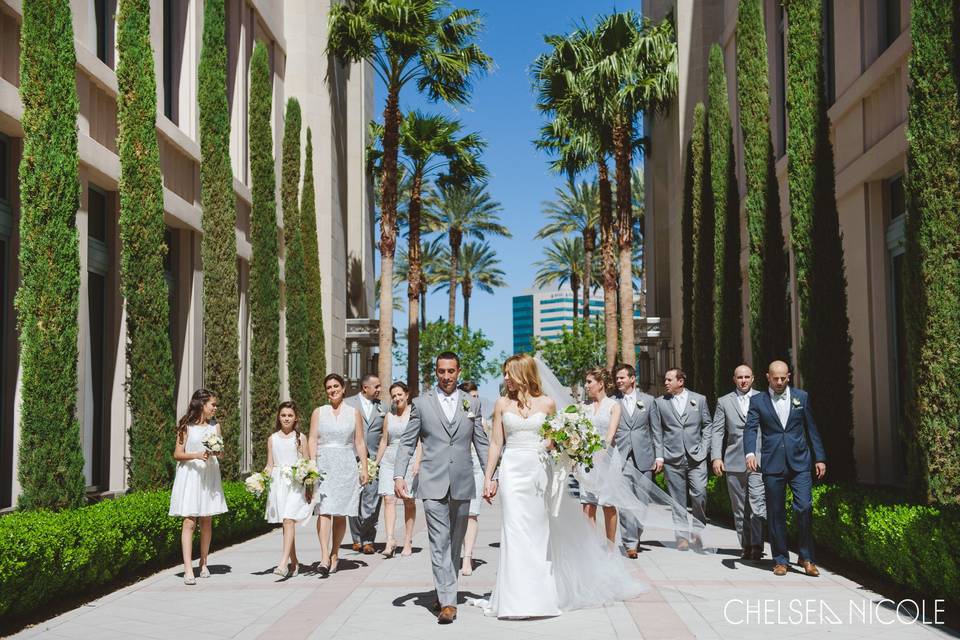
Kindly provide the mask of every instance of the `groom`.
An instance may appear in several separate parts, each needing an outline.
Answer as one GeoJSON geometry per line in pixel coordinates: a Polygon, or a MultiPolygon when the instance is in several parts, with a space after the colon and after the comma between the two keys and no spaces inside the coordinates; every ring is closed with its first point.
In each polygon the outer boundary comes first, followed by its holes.
{"type": "Polygon", "coordinates": [[[437,387],[426,391],[412,402],[409,422],[400,438],[394,469],[395,493],[402,498],[422,498],[426,518],[434,580],[440,610],[438,624],[450,624],[457,618],[457,571],[461,564],[460,554],[468,520],[470,499],[477,498],[470,447],[472,442],[482,466],[486,463],[489,441],[482,427],[479,402],[470,395],[459,390],[457,384],[461,370],[458,356],[450,351],[438,355],[436,362],[437,387]],[[405,472],[419,440],[422,444],[422,458],[416,496],[410,495],[404,479],[405,472]]]}

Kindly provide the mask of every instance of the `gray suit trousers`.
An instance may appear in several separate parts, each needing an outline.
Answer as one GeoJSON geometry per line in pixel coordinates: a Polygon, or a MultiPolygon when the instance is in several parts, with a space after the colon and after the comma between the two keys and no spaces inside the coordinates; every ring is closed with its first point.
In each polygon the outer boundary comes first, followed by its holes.
{"type": "Polygon", "coordinates": [[[439,500],[433,499],[424,499],[423,504],[428,535],[433,573],[438,600],[441,607],[457,605],[457,579],[461,561],[461,552],[469,514],[470,500],[456,500],[448,497],[439,500]]]}
{"type": "Polygon", "coordinates": [[[354,543],[367,544],[374,544],[376,537],[376,531],[382,497],[378,495],[378,482],[375,480],[362,487],[359,504],[359,517],[349,517],[351,535],[354,543]]]}
{"type": "MultiPolygon", "coordinates": [[[[635,549],[638,545],[643,532],[643,519],[644,513],[637,513],[621,510],[619,515],[621,543],[628,549],[635,549]]],[[[642,471],[635,466],[631,458],[624,468],[623,472],[634,495],[641,499],[645,497],[638,490],[642,476],[646,476],[650,481],[654,482],[654,475],[652,470],[642,471]]]]}
{"type": "Polygon", "coordinates": [[[664,473],[669,496],[684,510],[675,509],[674,514],[675,534],[677,538],[689,539],[690,529],[686,509],[689,505],[693,518],[705,524],[706,489],[708,476],[706,459],[699,462],[692,460],[689,455],[677,462],[664,464],[664,473]]]}
{"type": "Polygon", "coordinates": [[[742,548],[763,544],[763,528],[766,517],[765,492],[762,476],[760,472],[726,472],[728,492],[736,530],[742,548]]]}

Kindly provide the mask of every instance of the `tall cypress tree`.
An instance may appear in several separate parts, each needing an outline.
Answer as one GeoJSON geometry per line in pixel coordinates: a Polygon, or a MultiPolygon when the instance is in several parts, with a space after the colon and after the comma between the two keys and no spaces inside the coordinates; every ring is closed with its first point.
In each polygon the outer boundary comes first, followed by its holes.
{"type": "Polygon", "coordinates": [[[773,359],[788,359],[791,327],[787,296],[788,266],[783,240],[778,186],[775,170],[769,112],[770,101],[767,68],[767,46],[760,0],[740,0],[736,32],[737,54],[737,87],[740,110],[740,122],[744,140],[744,166],[747,186],[746,207],[750,251],[748,267],[751,344],[755,372],[762,372],[773,359]]]}
{"type": "Polygon", "coordinates": [[[740,259],[740,228],[738,183],[736,178],[732,128],[729,115],[727,85],[722,48],[714,44],[709,55],[709,95],[708,118],[710,137],[710,177],[713,189],[716,216],[715,221],[714,289],[715,301],[715,394],[720,396],[729,388],[734,369],[743,362],[740,259]]]}
{"type": "Polygon", "coordinates": [[[291,97],[287,103],[284,130],[281,172],[281,193],[286,251],[285,272],[286,329],[290,396],[301,410],[310,405],[312,395],[310,373],[310,346],[306,297],[306,283],[304,254],[299,207],[301,112],[298,100],[291,97]]]}
{"type": "Polygon", "coordinates": [[[240,450],[239,355],[238,320],[239,316],[238,279],[235,229],[236,223],[236,204],[229,153],[230,117],[227,95],[227,57],[225,31],[225,3],[212,1],[204,3],[204,24],[198,75],[198,99],[200,118],[201,168],[200,172],[203,234],[201,245],[203,272],[204,385],[218,395],[219,403],[218,419],[226,445],[220,464],[224,478],[235,478],[239,473],[240,450]]]}
{"type": "Polygon", "coordinates": [[[909,388],[906,442],[913,442],[912,468],[914,481],[927,500],[945,503],[960,503],[960,395],[955,378],[960,355],[960,176],[960,111],[957,34],[960,30],[960,10],[952,0],[927,0],[911,4],[911,25],[912,51],[909,63],[910,89],[907,136],[908,148],[906,181],[907,201],[905,275],[909,388]]]}
{"type": "Polygon", "coordinates": [[[78,109],[75,74],[75,56],[70,5],[67,0],[24,0],[20,46],[20,94],[23,104],[23,152],[19,173],[21,205],[19,262],[21,281],[16,296],[19,328],[22,395],[18,477],[22,490],[17,506],[24,509],[58,509],[78,506],[84,503],[85,484],[77,407],[77,326],[80,273],[78,238],[75,223],[79,202],[77,119],[78,109]]]}
{"type": "Polygon", "coordinates": [[[709,124],[703,103],[698,103],[695,108],[695,120],[694,129],[699,137],[698,144],[700,148],[698,155],[699,162],[695,183],[699,189],[699,196],[694,200],[698,207],[695,212],[696,226],[695,288],[693,304],[694,326],[693,333],[695,366],[692,384],[694,389],[704,394],[711,405],[715,401],[714,382],[714,249],[715,204],[711,176],[709,124]]]}
{"type": "Polygon", "coordinates": [[[117,18],[117,41],[119,57],[117,66],[120,175],[119,194],[120,204],[121,280],[126,312],[127,399],[131,416],[129,477],[131,489],[138,490],[162,488],[168,484],[173,470],[175,407],[175,375],[169,333],[169,302],[163,262],[167,251],[163,213],[162,183],[156,125],[156,89],[153,54],[150,42],[150,4],[148,0],[121,0],[117,18]]]}
{"type": "Polygon", "coordinates": [[[834,157],[830,136],[823,56],[822,0],[788,0],[788,72],[787,103],[790,112],[787,149],[791,220],[791,241],[794,252],[801,325],[799,364],[831,467],[831,476],[836,480],[855,481],[856,471],[853,444],[852,372],[844,258],[835,193],[834,157]]]}
{"type": "Polygon", "coordinates": [[[697,137],[697,125],[695,119],[693,131],[686,147],[683,190],[683,200],[681,216],[682,325],[681,346],[681,366],[690,380],[695,374],[696,361],[694,355],[694,294],[695,290],[694,277],[696,270],[696,225],[695,212],[698,206],[695,202],[699,197],[700,191],[697,180],[698,152],[697,137]]]}
{"type": "Polygon", "coordinates": [[[279,361],[280,336],[279,315],[279,229],[277,223],[276,194],[276,181],[271,122],[271,106],[272,87],[267,48],[261,41],[255,44],[250,64],[249,134],[251,158],[252,200],[251,223],[253,256],[250,265],[249,301],[252,330],[250,359],[251,363],[251,436],[253,447],[253,468],[260,469],[265,465],[265,442],[274,428],[275,413],[280,394],[279,361]]]}
{"type": "MultiPolygon", "coordinates": [[[[313,166],[313,150],[311,130],[308,126],[306,133],[306,143],[303,185],[300,206],[302,241],[304,249],[306,297],[306,307],[308,323],[308,337],[310,365],[311,408],[325,403],[326,397],[323,380],[326,375],[326,357],[323,318],[321,273],[319,259],[313,166]]],[[[310,407],[303,407],[304,412],[310,407]]]]}

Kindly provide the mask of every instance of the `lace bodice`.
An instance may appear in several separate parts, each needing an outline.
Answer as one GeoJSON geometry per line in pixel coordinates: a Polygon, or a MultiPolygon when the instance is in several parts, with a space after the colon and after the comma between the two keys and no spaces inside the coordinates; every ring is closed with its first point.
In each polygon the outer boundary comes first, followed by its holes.
{"type": "Polygon", "coordinates": [[[503,427],[505,436],[505,445],[507,449],[513,448],[536,449],[540,447],[542,440],[540,434],[540,430],[546,414],[542,411],[536,412],[525,418],[514,412],[504,412],[502,416],[503,427]]]}
{"type": "Polygon", "coordinates": [[[272,443],[272,452],[274,465],[278,467],[292,466],[298,462],[300,457],[297,447],[297,435],[292,435],[285,438],[281,432],[276,432],[271,435],[272,443]]]}
{"type": "Polygon", "coordinates": [[[388,446],[395,446],[398,442],[409,421],[409,413],[404,416],[402,416],[391,413],[386,416],[385,420],[388,434],[388,446]]]}
{"type": "Polygon", "coordinates": [[[605,397],[596,408],[596,412],[594,412],[595,406],[592,404],[584,406],[584,412],[591,420],[595,430],[601,437],[605,437],[610,424],[612,408],[614,407],[617,401],[609,397],[605,397]]]}
{"type": "Polygon", "coordinates": [[[318,448],[353,448],[356,425],[356,409],[348,404],[342,403],[339,416],[335,415],[330,405],[324,405],[320,409],[318,428],[318,448]]]}

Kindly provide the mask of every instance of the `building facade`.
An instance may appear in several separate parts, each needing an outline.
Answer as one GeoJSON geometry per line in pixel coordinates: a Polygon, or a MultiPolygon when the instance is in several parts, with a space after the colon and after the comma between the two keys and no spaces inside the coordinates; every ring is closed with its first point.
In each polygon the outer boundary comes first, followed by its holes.
{"type": "MultiPolygon", "coordinates": [[[[244,459],[249,460],[249,364],[250,322],[247,293],[251,244],[249,236],[251,203],[248,132],[249,64],[255,40],[268,47],[273,84],[273,139],[278,177],[285,102],[295,96],[302,106],[304,142],[307,127],[312,128],[319,253],[321,267],[328,370],[338,371],[343,365],[347,318],[367,315],[373,304],[373,198],[363,161],[367,123],[372,118],[373,76],[366,64],[342,66],[325,54],[329,0],[227,0],[228,98],[231,114],[231,154],[237,210],[236,237],[240,301],[241,421],[246,449],[244,459]]],[[[77,59],[78,116],[81,204],[77,214],[81,268],[77,415],[80,421],[87,483],[90,492],[121,492],[127,488],[127,429],[129,421],[124,392],[126,338],[119,278],[118,181],[115,26],[116,0],[75,0],[71,2],[77,59]]],[[[182,414],[194,389],[202,385],[202,293],[199,116],[197,101],[197,72],[203,28],[203,0],[166,0],[151,3],[151,36],[154,53],[158,104],[157,120],[169,253],[166,266],[170,306],[170,330],[177,380],[177,412],[182,414]]],[[[18,95],[21,0],[0,0],[0,360],[0,509],[15,504],[18,493],[17,474],[19,373],[18,342],[13,299],[19,279],[18,250],[19,205],[17,175],[22,147],[22,104],[18,95]]],[[[286,367],[281,365],[282,393],[288,393],[286,367]]],[[[278,226],[283,223],[278,192],[278,226]]]]}
{"type": "MultiPolygon", "coordinates": [[[[535,337],[545,340],[557,339],[565,329],[572,329],[574,317],[574,297],[572,292],[568,290],[551,291],[535,289],[531,289],[518,296],[512,297],[513,327],[513,353],[531,352],[535,337]]],[[[604,310],[604,297],[595,295],[590,297],[590,319],[603,322],[604,310]]],[[[577,315],[578,319],[583,317],[582,298],[578,302],[577,315]]],[[[641,319],[637,297],[635,301],[635,319],[641,319]]]]}
{"type": "MultiPolygon", "coordinates": [[[[873,483],[898,483],[903,477],[903,450],[899,435],[906,364],[903,319],[901,314],[905,199],[902,179],[906,163],[907,65],[910,49],[910,0],[824,0],[824,26],[828,101],[835,162],[836,196],[843,239],[852,350],[855,455],[861,480],[873,483]]],[[[672,12],[676,21],[679,58],[679,90],[667,116],[646,121],[652,152],[646,163],[646,253],[649,279],[648,302],[650,315],[671,318],[672,335],[681,336],[681,222],[684,152],[691,133],[695,104],[707,101],[707,63],[710,46],[718,42],[724,51],[741,207],[741,273],[743,284],[742,316],[747,319],[747,235],[744,205],[745,184],[742,134],[736,97],[736,26],[739,0],[644,0],[644,14],[657,21],[672,12]]],[[[789,249],[790,218],[787,173],[786,45],[788,18],[779,0],[759,0],[763,6],[767,38],[771,125],[786,245],[789,249]]],[[[794,259],[790,250],[791,352],[795,358],[800,338],[794,259]]],[[[750,361],[749,327],[744,327],[745,360],[750,361]]],[[[797,381],[802,387],[804,375],[816,373],[797,371],[797,381]]]]}

